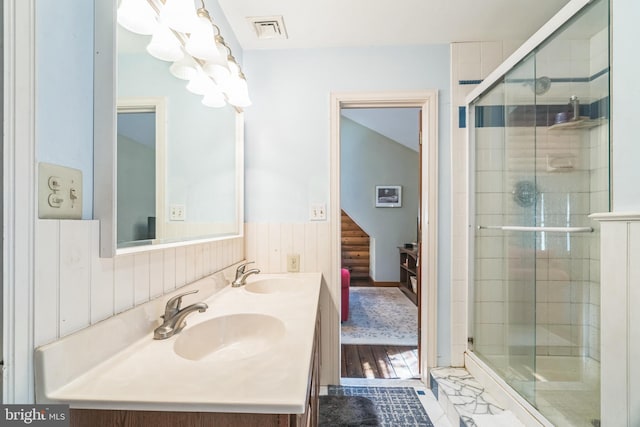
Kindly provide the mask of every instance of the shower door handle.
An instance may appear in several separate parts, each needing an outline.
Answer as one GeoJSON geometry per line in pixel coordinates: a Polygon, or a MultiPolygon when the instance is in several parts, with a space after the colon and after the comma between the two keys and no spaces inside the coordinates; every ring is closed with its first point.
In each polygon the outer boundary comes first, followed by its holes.
{"type": "Polygon", "coordinates": [[[547,232],[570,233],[589,233],[595,230],[591,227],[551,227],[519,226],[477,226],[478,229],[489,229],[507,231],[517,231],[540,232],[547,232]]]}

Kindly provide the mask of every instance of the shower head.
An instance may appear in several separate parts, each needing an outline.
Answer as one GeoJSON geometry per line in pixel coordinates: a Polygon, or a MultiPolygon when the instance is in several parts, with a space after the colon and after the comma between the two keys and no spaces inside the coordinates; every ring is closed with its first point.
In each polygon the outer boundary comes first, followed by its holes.
{"type": "Polygon", "coordinates": [[[544,94],[549,90],[551,85],[551,81],[549,77],[545,76],[542,76],[532,81],[528,84],[530,84],[533,90],[536,95],[540,95],[544,94]]]}

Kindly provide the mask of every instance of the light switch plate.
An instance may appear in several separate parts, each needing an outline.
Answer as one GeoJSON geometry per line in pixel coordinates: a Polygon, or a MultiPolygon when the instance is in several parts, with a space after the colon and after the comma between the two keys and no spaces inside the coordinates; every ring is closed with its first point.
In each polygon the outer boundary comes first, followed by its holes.
{"type": "Polygon", "coordinates": [[[310,209],[310,220],[313,221],[322,221],[326,220],[326,204],[322,203],[314,203],[316,204],[311,204],[310,209]]]}
{"type": "Polygon", "coordinates": [[[45,163],[39,163],[38,168],[38,217],[42,219],[82,219],[82,171],[75,169],[57,165],[45,163]]]}
{"type": "Polygon", "coordinates": [[[171,205],[170,206],[170,216],[169,220],[172,221],[185,221],[186,219],[186,205],[173,204],[171,205]]]}

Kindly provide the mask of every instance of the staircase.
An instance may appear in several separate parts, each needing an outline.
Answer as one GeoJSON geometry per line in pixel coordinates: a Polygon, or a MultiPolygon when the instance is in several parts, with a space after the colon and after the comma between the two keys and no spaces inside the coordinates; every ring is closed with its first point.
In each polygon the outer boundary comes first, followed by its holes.
{"type": "Polygon", "coordinates": [[[341,211],[341,243],[342,267],[348,269],[351,273],[351,280],[361,280],[363,279],[370,280],[369,271],[370,254],[369,249],[369,235],[361,229],[344,211],[341,211]]]}

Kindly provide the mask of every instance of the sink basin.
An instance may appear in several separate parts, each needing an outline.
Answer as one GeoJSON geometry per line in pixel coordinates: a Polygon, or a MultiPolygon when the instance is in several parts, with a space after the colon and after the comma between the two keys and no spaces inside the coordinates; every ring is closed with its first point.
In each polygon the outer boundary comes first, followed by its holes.
{"type": "Polygon", "coordinates": [[[270,278],[268,279],[262,279],[250,282],[245,285],[245,289],[249,292],[258,293],[284,293],[299,292],[303,290],[300,284],[299,280],[288,278],[270,278]]]}
{"type": "Polygon", "coordinates": [[[175,341],[174,348],[175,353],[181,357],[192,361],[211,360],[239,360],[256,356],[269,350],[284,336],[285,327],[282,321],[269,315],[244,313],[213,318],[183,330],[175,341]]]}

